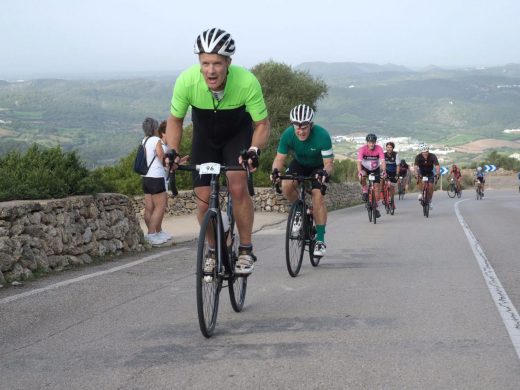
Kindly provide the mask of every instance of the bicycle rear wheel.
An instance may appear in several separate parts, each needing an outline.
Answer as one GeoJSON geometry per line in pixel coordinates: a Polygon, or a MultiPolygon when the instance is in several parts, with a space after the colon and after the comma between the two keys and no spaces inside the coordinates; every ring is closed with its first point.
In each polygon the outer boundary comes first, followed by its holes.
{"type": "MultiPolygon", "coordinates": [[[[228,282],[228,286],[231,304],[234,311],[238,312],[242,311],[245,300],[248,276],[231,275],[228,282]]],[[[230,224],[228,240],[228,251],[231,263],[233,270],[238,259],[238,255],[239,237],[238,232],[235,231],[235,224],[233,219],[230,224]]]]}
{"type": "Polygon", "coordinates": [[[305,219],[303,203],[301,200],[296,200],[293,204],[289,212],[286,231],[286,263],[288,272],[292,277],[296,277],[300,270],[302,264],[305,245],[305,219]],[[293,226],[298,226],[300,227],[293,232],[293,226]]]}
{"type": "Polygon", "coordinates": [[[219,300],[219,296],[222,285],[222,278],[217,269],[220,262],[218,257],[217,238],[218,221],[217,216],[214,212],[208,211],[201,226],[198,244],[197,260],[196,279],[197,310],[200,329],[203,335],[208,338],[213,334],[217,319],[219,300]],[[215,265],[212,272],[203,272],[210,249],[215,255],[215,265]],[[212,248],[210,248],[208,241],[211,241],[212,248]]]}

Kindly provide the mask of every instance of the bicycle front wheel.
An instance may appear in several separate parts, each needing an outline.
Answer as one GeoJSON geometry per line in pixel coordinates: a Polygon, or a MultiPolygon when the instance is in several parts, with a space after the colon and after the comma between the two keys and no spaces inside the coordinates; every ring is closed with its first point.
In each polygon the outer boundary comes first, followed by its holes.
{"type": "Polygon", "coordinates": [[[392,194],[390,198],[390,214],[393,215],[394,215],[395,211],[395,205],[394,198],[394,194],[392,194]]]}
{"type": "MultiPolygon", "coordinates": [[[[243,308],[245,300],[247,285],[247,276],[242,276],[232,275],[229,280],[229,294],[232,307],[235,312],[240,312],[243,308]]],[[[233,270],[238,259],[238,253],[239,239],[238,232],[235,231],[235,226],[234,221],[231,222],[229,231],[228,250],[233,270]]]]}
{"type": "Polygon", "coordinates": [[[219,296],[222,285],[222,277],[218,271],[219,263],[217,245],[217,235],[218,223],[217,216],[214,212],[208,211],[202,223],[199,236],[197,258],[196,281],[197,310],[200,329],[203,335],[208,338],[213,334],[217,319],[219,300],[219,296]],[[212,256],[214,258],[212,270],[210,265],[212,256]]]}
{"type": "Polygon", "coordinates": [[[372,216],[372,220],[375,225],[376,223],[377,218],[376,215],[377,203],[376,192],[374,187],[372,187],[371,196],[371,202],[372,216]]]}
{"type": "Polygon", "coordinates": [[[448,186],[447,191],[447,193],[450,198],[454,198],[456,196],[456,192],[454,184],[450,183],[448,186]]]}
{"type": "Polygon", "coordinates": [[[292,277],[296,277],[300,270],[302,264],[305,245],[305,240],[304,211],[303,202],[300,200],[296,200],[293,204],[289,212],[286,231],[286,263],[288,272],[292,277]]]}

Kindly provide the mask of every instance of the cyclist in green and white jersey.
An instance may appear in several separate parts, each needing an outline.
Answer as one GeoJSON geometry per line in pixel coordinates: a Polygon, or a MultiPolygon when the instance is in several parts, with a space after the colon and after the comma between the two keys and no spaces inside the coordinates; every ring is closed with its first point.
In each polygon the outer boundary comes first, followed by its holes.
{"type": "MultiPolygon", "coordinates": [[[[183,132],[183,120],[190,106],[192,111],[193,133],[191,160],[193,164],[212,162],[228,165],[237,165],[241,150],[248,149],[248,163],[253,172],[258,167],[260,150],[268,140],[270,128],[267,111],[260,84],[254,75],[246,69],[231,64],[231,57],[235,50],[235,43],[229,32],[216,28],[212,28],[201,33],[195,41],[194,52],[199,56],[199,64],[192,66],[180,74],[175,83],[167,125],[166,139],[170,147],[178,152],[183,132]]],[[[239,256],[235,271],[239,274],[250,274],[253,269],[254,256],[252,252],[252,232],[254,213],[253,201],[248,194],[246,172],[227,172],[228,185],[233,201],[233,211],[240,239],[239,256]]],[[[200,223],[207,209],[210,192],[210,180],[209,175],[200,176],[195,172],[192,177],[198,210],[197,216],[200,223]]]]}
{"type": "MultiPolygon", "coordinates": [[[[324,256],[326,252],[325,238],[325,228],[327,220],[327,210],[323,195],[320,190],[322,183],[327,182],[333,171],[333,150],[331,138],[327,130],[313,123],[314,112],[312,108],[304,104],[300,104],[292,109],[290,116],[292,126],[288,127],[282,134],[279,143],[277,153],[272,165],[272,179],[275,183],[277,178],[284,166],[288,153],[293,152],[294,158],[287,169],[288,174],[292,173],[305,176],[313,175],[316,179],[312,181],[312,199],[314,219],[316,223],[317,235],[314,256],[324,256]]],[[[298,197],[296,181],[282,180],[282,192],[289,202],[294,202],[298,197]]]]}

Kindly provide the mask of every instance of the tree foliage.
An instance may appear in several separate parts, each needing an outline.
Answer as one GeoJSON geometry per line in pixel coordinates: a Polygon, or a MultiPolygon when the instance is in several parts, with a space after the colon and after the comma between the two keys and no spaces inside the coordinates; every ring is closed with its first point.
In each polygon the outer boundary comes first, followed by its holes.
{"type": "Polygon", "coordinates": [[[15,150],[0,158],[0,201],[5,201],[19,199],[37,199],[60,198],[83,193],[86,188],[83,181],[90,174],[78,157],[76,152],[64,152],[59,146],[52,148],[45,149],[34,144],[23,154],[15,150]]]}

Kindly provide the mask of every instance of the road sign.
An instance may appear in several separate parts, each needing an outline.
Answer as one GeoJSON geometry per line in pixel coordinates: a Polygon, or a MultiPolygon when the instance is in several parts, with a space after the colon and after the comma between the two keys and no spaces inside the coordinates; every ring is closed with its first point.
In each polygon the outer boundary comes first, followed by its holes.
{"type": "Polygon", "coordinates": [[[487,172],[492,172],[496,171],[497,167],[494,165],[484,165],[484,171],[487,172]]]}
{"type": "Polygon", "coordinates": [[[443,166],[440,169],[440,174],[443,175],[447,174],[449,171],[449,169],[447,167],[443,166]]]}

